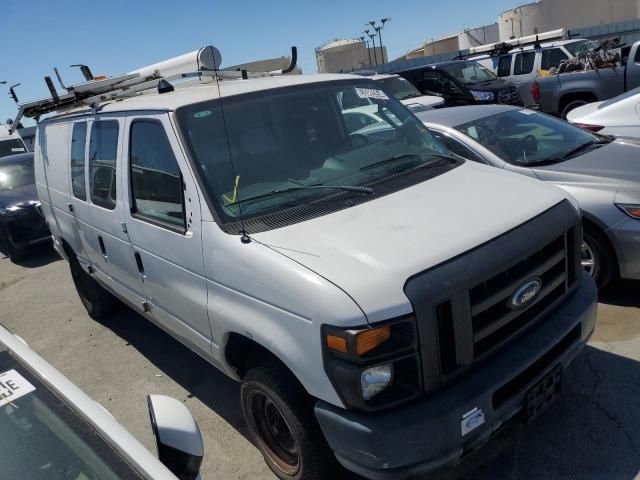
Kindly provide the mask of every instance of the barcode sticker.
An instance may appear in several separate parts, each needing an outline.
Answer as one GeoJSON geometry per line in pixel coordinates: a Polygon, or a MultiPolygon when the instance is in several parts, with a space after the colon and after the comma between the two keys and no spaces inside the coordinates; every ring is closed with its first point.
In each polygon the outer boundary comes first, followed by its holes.
{"type": "Polygon", "coordinates": [[[31,384],[19,373],[13,369],[0,374],[0,407],[12,402],[23,396],[35,391],[35,387],[31,384]]]}
{"type": "Polygon", "coordinates": [[[357,95],[361,98],[367,98],[383,100],[388,100],[389,98],[383,91],[378,89],[362,88],[355,88],[357,95]]]}

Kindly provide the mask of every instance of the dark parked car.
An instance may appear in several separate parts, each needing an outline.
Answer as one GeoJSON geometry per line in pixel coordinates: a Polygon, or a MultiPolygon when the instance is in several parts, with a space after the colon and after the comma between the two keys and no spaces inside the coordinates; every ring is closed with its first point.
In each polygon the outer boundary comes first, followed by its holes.
{"type": "Polygon", "coordinates": [[[444,97],[446,106],[455,106],[479,104],[498,104],[523,105],[518,89],[512,82],[500,79],[492,72],[477,62],[460,60],[415,67],[410,69],[394,72],[411,82],[423,95],[438,95],[444,97]]]}
{"type": "Polygon", "coordinates": [[[13,261],[19,260],[25,256],[30,245],[48,241],[51,237],[47,224],[39,209],[40,203],[37,196],[34,173],[34,158],[33,153],[24,153],[0,158],[0,250],[4,251],[13,261]]]}

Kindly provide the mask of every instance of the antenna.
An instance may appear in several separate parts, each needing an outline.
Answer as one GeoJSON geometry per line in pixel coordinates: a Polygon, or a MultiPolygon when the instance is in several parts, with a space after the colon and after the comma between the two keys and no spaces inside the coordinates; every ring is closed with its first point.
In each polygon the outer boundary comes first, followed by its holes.
{"type": "MultiPolygon", "coordinates": [[[[232,172],[235,182],[236,194],[239,181],[239,177],[233,160],[233,156],[229,136],[229,131],[224,110],[223,102],[218,75],[219,66],[216,61],[216,57],[213,58],[214,66],[215,80],[220,102],[220,107],[223,125],[232,172]]],[[[242,205],[238,194],[235,200],[237,202],[242,234],[241,237],[241,242],[244,244],[249,244],[251,240],[246,231],[242,210],[242,205]]]]}
{"type": "Polygon", "coordinates": [[[21,85],[21,83],[17,83],[10,87],[10,95],[13,99],[16,104],[18,104],[19,101],[17,96],[15,92],[15,88],[21,85]]]}
{"type": "Polygon", "coordinates": [[[94,80],[94,77],[90,69],[87,65],[81,64],[76,64],[69,66],[72,67],[79,67],[86,81],[90,81],[94,80]]]}

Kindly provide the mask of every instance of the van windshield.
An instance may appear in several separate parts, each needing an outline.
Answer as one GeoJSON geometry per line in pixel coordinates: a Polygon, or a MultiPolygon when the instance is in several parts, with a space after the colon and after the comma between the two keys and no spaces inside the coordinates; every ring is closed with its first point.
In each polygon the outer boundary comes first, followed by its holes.
{"type": "Polygon", "coordinates": [[[26,153],[27,151],[24,145],[20,139],[11,139],[7,140],[0,140],[0,158],[6,156],[13,155],[21,153],[26,153]]]}
{"type": "Polygon", "coordinates": [[[0,191],[13,189],[18,187],[35,183],[34,165],[32,157],[31,159],[23,160],[16,162],[0,164],[0,191]]]}
{"type": "Polygon", "coordinates": [[[187,147],[212,201],[223,223],[239,221],[240,209],[244,218],[267,214],[347,191],[357,196],[372,192],[370,188],[361,188],[407,170],[425,167],[437,162],[452,163],[447,148],[432,136],[415,116],[376,83],[369,80],[320,83],[250,93],[223,98],[222,110],[219,99],[179,108],[177,112],[177,120],[187,147]]]}
{"type": "Polygon", "coordinates": [[[462,61],[443,65],[440,68],[449,74],[461,83],[467,85],[471,85],[495,80],[497,78],[495,74],[477,62],[473,61],[462,61]]]}

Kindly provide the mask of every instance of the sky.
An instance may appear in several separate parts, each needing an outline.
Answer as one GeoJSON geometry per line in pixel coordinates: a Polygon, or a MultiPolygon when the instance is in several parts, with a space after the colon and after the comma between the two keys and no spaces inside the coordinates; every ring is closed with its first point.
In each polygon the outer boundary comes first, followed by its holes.
{"type": "Polygon", "coordinates": [[[43,77],[54,76],[53,67],[58,67],[66,84],[81,82],[82,78],[78,70],[69,68],[71,64],[88,64],[95,74],[116,75],[212,44],[222,52],[222,66],[289,55],[291,45],[298,46],[299,65],[305,73],[316,73],[314,49],[325,42],[338,38],[360,37],[367,21],[391,17],[381,34],[391,60],[418,46],[428,39],[436,38],[468,28],[495,22],[500,13],[523,2],[516,0],[456,0],[455,5],[442,0],[325,0],[318,2],[303,0],[99,0],[32,0],[24,1],[2,0],[0,11],[0,81],[7,81],[7,85],[0,85],[0,124],[17,113],[16,105],[8,96],[8,85],[21,83],[17,90],[21,102],[49,96],[43,77]]]}

